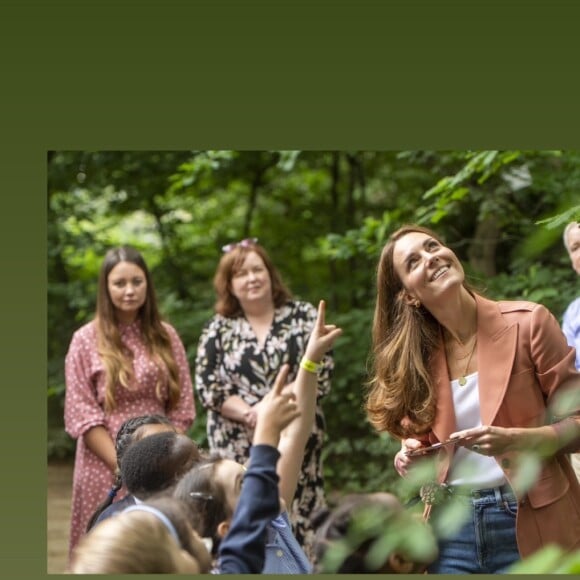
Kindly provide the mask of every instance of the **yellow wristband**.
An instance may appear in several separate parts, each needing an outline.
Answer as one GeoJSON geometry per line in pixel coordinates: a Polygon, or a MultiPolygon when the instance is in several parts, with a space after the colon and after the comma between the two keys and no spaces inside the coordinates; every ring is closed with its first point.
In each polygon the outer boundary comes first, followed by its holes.
{"type": "Polygon", "coordinates": [[[305,370],[312,373],[317,373],[319,369],[320,365],[319,363],[316,363],[310,360],[305,357],[303,357],[300,363],[300,367],[305,370]]]}

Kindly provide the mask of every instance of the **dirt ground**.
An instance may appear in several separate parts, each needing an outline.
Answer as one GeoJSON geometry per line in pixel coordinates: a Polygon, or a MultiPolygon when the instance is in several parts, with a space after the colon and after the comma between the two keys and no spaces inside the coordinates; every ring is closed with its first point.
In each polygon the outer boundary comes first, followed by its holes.
{"type": "Polygon", "coordinates": [[[72,463],[61,463],[49,462],[48,467],[47,518],[47,574],[61,574],[65,572],[68,558],[68,544],[71,494],[72,490],[72,474],[73,468],[72,463]]]}

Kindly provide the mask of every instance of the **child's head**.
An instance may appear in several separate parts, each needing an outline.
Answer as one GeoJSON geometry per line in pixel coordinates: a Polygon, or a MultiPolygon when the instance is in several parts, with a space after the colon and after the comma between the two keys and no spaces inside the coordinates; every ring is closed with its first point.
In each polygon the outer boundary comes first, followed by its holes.
{"type": "Polygon", "coordinates": [[[115,443],[117,462],[117,471],[114,483],[106,498],[97,508],[89,520],[86,529],[87,533],[93,527],[101,513],[110,506],[117,493],[121,488],[123,484],[120,471],[120,462],[125,452],[131,444],[145,437],[156,433],[168,431],[175,432],[175,428],[166,416],[153,414],[128,418],[117,431],[115,443]]]}
{"type": "Polygon", "coordinates": [[[157,493],[165,491],[172,487],[184,473],[200,460],[199,450],[194,442],[184,435],[170,431],[150,435],[130,445],[123,455],[121,462],[121,477],[129,492],[142,500],[146,499],[157,493]]]}
{"type": "Polygon", "coordinates": [[[157,433],[168,431],[176,431],[170,420],[165,416],[157,414],[146,415],[133,417],[126,420],[119,429],[116,435],[115,447],[116,447],[117,462],[119,466],[124,453],[131,443],[138,441],[144,437],[157,433]]]}
{"type": "Polygon", "coordinates": [[[71,572],[79,574],[182,573],[194,574],[210,572],[211,558],[200,538],[190,527],[183,504],[172,498],[159,498],[130,508],[100,523],[89,533],[81,539],[74,552],[71,565],[71,572]]]}
{"type": "Polygon", "coordinates": [[[317,572],[352,573],[420,573],[435,559],[437,552],[435,540],[428,527],[411,514],[406,511],[400,502],[394,495],[387,493],[374,493],[370,494],[352,494],[345,496],[334,510],[325,509],[316,515],[314,523],[316,530],[314,550],[318,568],[317,572]],[[379,546],[376,542],[390,533],[392,540],[379,546]],[[413,538],[417,540],[416,545],[425,547],[418,550],[413,549],[413,538]],[[389,551],[385,553],[384,545],[392,546],[389,551]],[[373,550],[375,544],[382,549],[373,550]]]}
{"type": "Polygon", "coordinates": [[[213,544],[212,553],[216,554],[221,540],[229,530],[230,522],[238,502],[245,470],[243,466],[232,460],[223,458],[217,455],[212,455],[195,466],[179,480],[174,491],[174,497],[188,505],[190,514],[190,521],[194,529],[203,537],[212,539],[213,544]]]}

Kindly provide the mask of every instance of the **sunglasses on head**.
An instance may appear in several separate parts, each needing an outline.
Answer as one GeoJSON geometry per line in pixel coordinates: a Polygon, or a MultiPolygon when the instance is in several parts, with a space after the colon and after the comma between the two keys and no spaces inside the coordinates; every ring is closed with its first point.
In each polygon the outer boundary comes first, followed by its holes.
{"type": "Polygon", "coordinates": [[[233,250],[238,247],[242,247],[245,248],[250,247],[254,245],[258,242],[258,238],[247,238],[240,241],[227,244],[222,247],[222,252],[227,253],[233,250]]]}

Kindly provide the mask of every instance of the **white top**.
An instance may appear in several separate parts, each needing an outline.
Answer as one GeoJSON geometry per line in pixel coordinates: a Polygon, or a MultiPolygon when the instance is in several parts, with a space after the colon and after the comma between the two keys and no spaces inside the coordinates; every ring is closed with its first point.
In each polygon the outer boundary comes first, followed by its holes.
{"type": "MultiPolygon", "coordinates": [[[[457,446],[447,480],[448,485],[457,485],[468,486],[474,489],[481,489],[499,486],[507,483],[503,472],[494,458],[473,452],[461,446],[457,446]]],[[[452,380],[451,383],[457,427],[457,431],[482,426],[478,385],[478,372],[466,376],[467,381],[464,386],[459,385],[459,380],[452,380]]]]}

